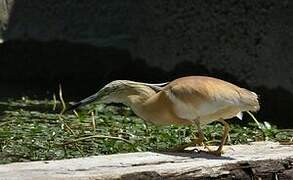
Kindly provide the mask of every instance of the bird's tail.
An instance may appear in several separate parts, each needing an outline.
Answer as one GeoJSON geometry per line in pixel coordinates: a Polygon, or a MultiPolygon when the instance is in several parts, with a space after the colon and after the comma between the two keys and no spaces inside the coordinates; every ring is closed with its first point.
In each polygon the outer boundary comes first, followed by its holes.
{"type": "Polygon", "coordinates": [[[255,93],[246,89],[242,88],[241,89],[241,102],[247,107],[247,111],[251,111],[254,112],[259,111],[260,107],[259,100],[258,101],[259,97],[256,93],[255,93]]]}

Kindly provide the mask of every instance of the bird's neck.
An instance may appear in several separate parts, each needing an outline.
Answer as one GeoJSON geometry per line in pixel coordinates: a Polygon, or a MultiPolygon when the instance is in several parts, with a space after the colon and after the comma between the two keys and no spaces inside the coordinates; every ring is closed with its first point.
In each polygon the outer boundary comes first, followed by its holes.
{"type": "Polygon", "coordinates": [[[132,94],[128,96],[127,95],[126,102],[127,104],[131,106],[138,106],[142,104],[146,101],[151,97],[153,97],[151,96],[155,94],[132,94]]]}
{"type": "Polygon", "coordinates": [[[134,109],[139,107],[144,103],[151,97],[157,93],[152,89],[148,87],[140,87],[138,88],[134,88],[132,92],[128,94],[124,100],[124,104],[131,106],[134,109]]]}

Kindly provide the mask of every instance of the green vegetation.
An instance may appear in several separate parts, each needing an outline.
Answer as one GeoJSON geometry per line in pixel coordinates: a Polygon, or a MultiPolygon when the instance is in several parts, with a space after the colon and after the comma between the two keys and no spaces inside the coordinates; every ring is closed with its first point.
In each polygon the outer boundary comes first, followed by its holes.
{"type": "MultiPolygon", "coordinates": [[[[2,102],[0,104],[0,135],[0,164],[20,161],[47,160],[69,158],[95,155],[142,151],[165,151],[180,144],[189,142],[196,134],[195,128],[191,126],[170,126],[158,127],[150,124],[146,125],[141,119],[134,115],[128,107],[122,106],[91,105],[81,109],[76,113],[68,113],[61,116],[57,113],[61,111],[61,103],[57,101],[51,101],[47,100],[39,101],[24,98],[21,100],[2,102]]],[[[262,123],[255,121],[249,116],[245,116],[245,121],[232,120],[230,136],[228,144],[241,144],[255,141],[268,140],[279,141],[283,143],[292,143],[293,139],[293,130],[278,130],[276,126],[272,125],[267,122],[262,123]]],[[[222,132],[222,125],[218,123],[214,123],[205,127],[206,142],[210,145],[218,144],[221,138],[222,132]]]]}

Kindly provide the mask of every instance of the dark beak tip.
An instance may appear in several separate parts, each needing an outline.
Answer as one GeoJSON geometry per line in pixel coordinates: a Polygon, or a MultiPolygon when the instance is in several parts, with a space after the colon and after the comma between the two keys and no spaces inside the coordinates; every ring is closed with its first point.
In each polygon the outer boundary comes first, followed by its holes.
{"type": "Polygon", "coordinates": [[[77,102],[69,102],[69,105],[72,106],[75,104],[77,104],[77,102]]]}
{"type": "Polygon", "coordinates": [[[77,108],[81,105],[79,102],[75,103],[71,103],[73,102],[69,103],[70,107],[66,108],[64,112],[62,113],[64,113],[68,112],[77,108]]]}

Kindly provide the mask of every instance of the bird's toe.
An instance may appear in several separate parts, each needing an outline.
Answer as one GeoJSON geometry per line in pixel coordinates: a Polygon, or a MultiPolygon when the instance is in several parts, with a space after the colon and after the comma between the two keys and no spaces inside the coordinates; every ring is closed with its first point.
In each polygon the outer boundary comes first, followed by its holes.
{"type": "Polygon", "coordinates": [[[208,153],[216,156],[220,156],[224,153],[222,152],[224,151],[218,150],[214,151],[208,151],[208,153]]]}

